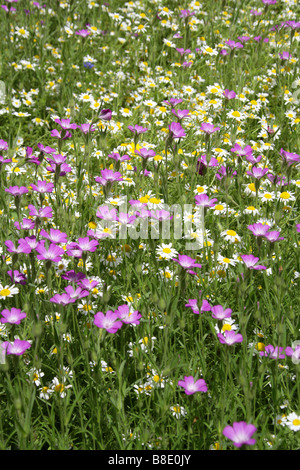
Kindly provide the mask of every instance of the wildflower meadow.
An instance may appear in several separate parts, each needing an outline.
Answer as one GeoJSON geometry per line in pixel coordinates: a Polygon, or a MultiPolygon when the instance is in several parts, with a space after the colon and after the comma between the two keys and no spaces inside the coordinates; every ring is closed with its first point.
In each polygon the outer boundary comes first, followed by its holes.
{"type": "Polygon", "coordinates": [[[116,450],[122,451],[255,450],[300,450],[300,218],[299,214],[300,166],[300,4],[295,0],[41,0],[3,0],[0,15],[0,450],[116,450]]]}

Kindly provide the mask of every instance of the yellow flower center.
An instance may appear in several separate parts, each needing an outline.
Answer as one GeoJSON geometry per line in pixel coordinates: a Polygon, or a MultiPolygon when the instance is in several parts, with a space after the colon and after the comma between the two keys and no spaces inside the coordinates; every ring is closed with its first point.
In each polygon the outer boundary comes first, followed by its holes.
{"type": "Polygon", "coordinates": [[[300,425],[300,419],[294,419],[293,421],[293,425],[298,426],[300,425]]]}
{"type": "Polygon", "coordinates": [[[283,199],[288,199],[290,198],[290,194],[287,192],[283,192],[280,194],[280,198],[283,199]]]}
{"type": "Polygon", "coordinates": [[[234,237],[236,236],[236,232],[233,230],[229,230],[225,233],[227,233],[227,235],[234,237]]]}
{"type": "Polygon", "coordinates": [[[0,296],[5,297],[10,295],[10,293],[11,293],[9,289],[4,288],[4,290],[3,288],[0,292],[0,296]]]}
{"type": "Polygon", "coordinates": [[[224,324],[222,328],[222,331],[231,331],[231,329],[232,329],[230,324],[224,324]]]}
{"type": "Polygon", "coordinates": [[[171,253],[171,249],[167,247],[165,247],[164,249],[163,247],[163,252],[168,254],[171,253]]]}

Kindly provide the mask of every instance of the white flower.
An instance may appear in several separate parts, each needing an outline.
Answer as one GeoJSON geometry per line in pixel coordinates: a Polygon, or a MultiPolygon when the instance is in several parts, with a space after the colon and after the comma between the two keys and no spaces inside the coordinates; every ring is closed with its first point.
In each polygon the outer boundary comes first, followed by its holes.
{"type": "Polygon", "coordinates": [[[0,299],[4,299],[8,297],[12,297],[12,296],[17,294],[19,293],[19,289],[13,285],[14,286],[10,286],[6,285],[4,288],[0,283],[0,299]]]}
{"type": "Polygon", "coordinates": [[[177,256],[178,252],[173,248],[172,247],[172,243],[166,244],[162,243],[161,245],[157,247],[156,252],[159,258],[162,259],[166,259],[168,260],[173,258],[177,256]]]}
{"type": "Polygon", "coordinates": [[[289,428],[290,429],[294,431],[299,431],[300,429],[300,415],[298,415],[294,412],[293,412],[289,414],[286,419],[286,423],[285,423],[289,428]]]}

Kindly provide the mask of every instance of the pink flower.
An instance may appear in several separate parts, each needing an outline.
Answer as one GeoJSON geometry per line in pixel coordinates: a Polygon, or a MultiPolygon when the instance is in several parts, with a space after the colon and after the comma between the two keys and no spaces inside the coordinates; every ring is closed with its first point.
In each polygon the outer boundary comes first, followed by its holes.
{"type": "Polygon", "coordinates": [[[255,255],[249,254],[251,255],[241,255],[241,257],[246,266],[250,269],[259,270],[264,270],[267,268],[264,266],[255,264],[259,261],[259,258],[254,256],[255,255]]]}
{"type": "Polygon", "coordinates": [[[200,131],[201,130],[207,134],[209,135],[219,130],[221,129],[218,127],[213,127],[215,126],[209,123],[203,122],[200,127],[200,131]]]}
{"type": "Polygon", "coordinates": [[[170,136],[172,139],[185,137],[186,135],[184,130],[181,126],[180,123],[174,122],[173,122],[168,126],[169,128],[170,136]]]}
{"type": "Polygon", "coordinates": [[[211,307],[209,303],[206,299],[203,299],[202,304],[200,309],[199,311],[198,303],[197,299],[189,299],[189,303],[185,304],[186,307],[190,307],[192,311],[194,314],[198,314],[202,313],[206,311],[210,311],[211,309],[211,307]]]}
{"type": "Polygon", "coordinates": [[[190,269],[193,268],[201,268],[202,266],[201,264],[197,264],[195,260],[190,257],[186,255],[178,255],[178,259],[173,258],[173,261],[177,262],[183,269],[187,270],[188,273],[191,274],[195,275],[196,273],[190,269]]]}
{"type": "Polygon", "coordinates": [[[62,293],[64,294],[55,294],[49,301],[60,305],[65,306],[71,303],[75,303],[75,299],[70,297],[71,296],[67,293],[62,293]]]}
{"type": "Polygon", "coordinates": [[[241,334],[237,333],[236,334],[234,330],[225,330],[224,334],[220,333],[217,334],[217,335],[219,339],[220,343],[225,344],[229,346],[233,345],[236,343],[240,343],[243,341],[243,337],[241,334]]]}
{"type": "Polygon", "coordinates": [[[232,309],[228,308],[224,310],[223,306],[221,305],[216,305],[211,308],[212,316],[212,318],[214,318],[218,320],[222,320],[226,318],[230,318],[232,313],[232,309]]]}
{"type": "Polygon", "coordinates": [[[248,226],[248,229],[252,231],[253,235],[259,237],[264,237],[268,231],[270,227],[266,224],[259,223],[255,223],[253,224],[248,226]]]}
{"type": "Polygon", "coordinates": [[[195,201],[196,205],[198,205],[202,207],[214,207],[218,199],[214,198],[213,199],[209,199],[208,195],[204,193],[203,194],[197,195],[195,197],[195,201]]]}
{"type": "Polygon", "coordinates": [[[28,341],[17,339],[12,343],[8,342],[4,342],[1,344],[2,348],[6,350],[6,354],[9,355],[17,355],[19,356],[23,354],[27,349],[31,347],[31,345],[28,341]]]}
{"type": "Polygon", "coordinates": [[[140,324],[140,320],[143,316],[137,310],[132,312],[127,304],[126,304],[119,306],[117,310],[115,310],[115,314],[116,312],[121,321],[126,324],[131,324],[138,325],[140,324]]]}
{"type": "Polygon", "coordinates": [[[257,428],[252,424],[248,424],[243,421],[239,422],[234,422],[232,426],[226,426],[223,431],[223,435],[233,441],[234,446],[239,448],[243,445],[252,445],[256,443],[256,440],[251,437],[256,432],[257,428]]]}
{"type": "Polygon", "coordinates": [[[122,327],[123,323],[122,321],[118,320],[119,316],[119,314],[110,310],[106,313],[106,315],[105,316],[103,312],[97,312],[94,316],[94,324],[99,328],[104,329],[109,333],[116,333],[116,331],[122,327]]]}
{"type": "Polygon", "coordinates": [[[199,379],[195,381],[193,376],[184,376],[184,380],[179,380],[178,383],[179,386],[183,387],[186,394],[189,395],[193,394],[197,392],[207,392],[208,388],[206,383],[204,379],[199,379]]]}
{"type": "Polygon", "coordinates": [[[223,93],[223,94],[228,100],[233,99],[236,97],[236,93],[233,91],[228,90],[230,89],[225,89],[223,93]]]}
{"type": "Polygon", "coordinates": [[[36,257],[40,260],[45,260],[53,262],[57,262],[61,261],[61,259],[64,253],[64,250],[55,244],[54,243],[50,243],[50,245],[47,249],[45,246],[45,241],[43,240],[41,241],[40,241],[36,248],[36,251],[40,254],[36,257]]]}
{"type": "Polygon", "coordinates": [[[25,318],[27,316],[25,312],[21,312],[21,310],[13,307],[12,306],[11,310],[5,309],[0,314],[4,317],[0,319],[1,324],[2,323],[17,324],[20,324],[21,320],[25,318]]]}

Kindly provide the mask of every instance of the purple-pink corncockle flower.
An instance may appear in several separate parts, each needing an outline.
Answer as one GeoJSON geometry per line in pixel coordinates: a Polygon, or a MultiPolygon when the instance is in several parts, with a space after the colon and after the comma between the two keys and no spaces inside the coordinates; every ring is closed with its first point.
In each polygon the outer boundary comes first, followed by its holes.
{"type": "Polygon", "coordinates": [[[245,255],[241,255],[241,257],[246,266],[251,270],[265,270],[266,268],[266,266],[256,264],[259,260],[259,258],[251,254],[247,255],[247,254],[245,255]]]}
{"type": "Polygon", "coordinates": [[[135,215],[131,215],[127,213],[121,212],[120,212],[116,219],[119,224],[122,225],[131,225],[136,220],[136,216],[135,215]]]}
{"type": "Polygon", "coordinates": [[[53,211],[51,207],[49,206],[45,206],[41,208],[37,209],[36,207],[32,205],[28,205],[29,213],[30,216],[38,218],[52,218],[53,214],[53,211]]]}
{"type": "Polygon", "coordinates": [[[88,252],[92,252],[96,251],[97,247],[99,244],[97,240],[90,240],[89,237],[85,237],[81,238],[78,238],[78,242],[71,242],[66,248],[66,252],[68,256],[72,256],[81,258],[83,253],[88,252]]]}
{"type": "Polygon", "coordinates": [[[95,126],[89,123],[85,123],[77,126],[84,134],[89,134],[87,133],[94,132],[96,130],[95,126]]]}
{"type": "Polygon", "coordinates": [[[71,270],[61,275],[62,278],[71,282],[78,282],[83,280],[86,279],[85,273],[79,272],[78,273],[73,270],[71,270]]]}
{"type": "Polygon", "coordinates": [[[99,283],[99,281],[93,279],[83,278],[77,282],[78,286],[85,290],[89,291],[89,292],[93,291],[99,283]]]}
{"type": "Polygon", "coordinates": [[[192,376],[184,376],[184,380],[179,380],[178,382],[178,386],[183,387],[184,391],[187,395],[191,395],[197,392],[207,392],[208,388],[206,383],[204,379],[199,379],[195,381],[194,377],[192,376]]]}
{"type": "Polygon", "coordinates": [[[262,3],[266,5],[270,5],[278,3],[277,2],[277,0],[262,0],[262,3]]]}
{"type": "Polygon", "coordinates": [[[300,29],[300,22],[297,22],[293,20],[288,20],[290,21],[283,22],[282,25],[284,27],[289,27],[293,30],[300,29]]]}
{"type": "Polygon", "coordinates": [[[135,150],[135,153],[139,155],[144,159],[147,159],[155,156],[156,154],[156,152],[154,150],[145,148],[140,148],[139,150],[135,150]]]}
{"type": "Polygon", "coordinates": [[[36,250],[39,254],[38,253],[37,258],[40,260],[44,260],[54,262],[56,263],[60,261],[64,253],[64,249],[53,243],[50,243],[49,247],[47,249],[45,245],[45,240],[43,240],[38,243],[36,250]]]}
{"type": "Polygon", "coordinates": [[[174,122],[173,122],[168,126],[169,128],[169,134],[172,139],[174,139],[181,138],[186,136],[184,129],[181,127],[180,123],[174,122]]]}
{"type": "Polygon", "coordinates": [[[67,243],[67,234],[63,232],[62,232],[58,229],[56,229],[50,228],[50,233],[47,232],[43,229],[41,229],[40,234],[41,237],[44,238],[48,239],[51,242],[57,244],[63,243],[67,243]]]}
{"type": "Polygon", "coordinates": [[[271,227],[266,224],[259,223],[255,223],[253,224],[248,226],[247,228],[251,231],[252,231],[253,235],[257,237],[265,237],[266,234],[270,228],[271,227]]]}
{"type": "Polygon", "coordinates": [[[238,36],[239,42],[240,40],[242,44],[243,44],[249,41],[250,39],[250,37],[248,36],[238,36]]]}
{"type": "Polygon", "coordinates": [[[64,294],[55,294],[51,299],[50,297],[50,302],[60,305],[65,306],[75,302],[75,299],[70,297],[70,295],[66,293],[62,293],[64,294]]]}
{"type": "Polygon", "coordinates": [[[195,15],[195,12],[185,9],[184,10],[180,10],[179,17],[182,18],[187,18],[195,15]]]}
{"type": "Polygon", "coordinates": [[[243,340],[243,336],[239,333],[235,333],[235,331],[233,330],[225,330],[224,333],[225,334],[219,333],[217,335],[221,344],[225,344],[229,346],[233,345],[237,343],[241,343],[243,340]]]}
{"type": "Polygon", "coordinates": [[[60,139],[65,140],[72,137],[72,135],[70,131],[66,130],[62,131],[58,131],[57,129],[53,129],[52,131],[51,129],[51,136],[60,139]]]}
{"type": "Polygon", "coordinates": [[[118,316],[118,317],[123,323],[128,324],[140,325],[140,320],[142,316],[138,310],[132,311],[129,306],[128,304],[123,304],[116,309],[115,312],[118,316]]]}
{"type": "Polygon", "coordinates": [[[240,156],[246,156],[246,157],[252,154],[253,150],[251,146],[250,145],[246,145],[243,149],[239,144],[235,143],[234,147],[231,150],[231,152],[235,153],[240,156]]]}
{"type": "Polygon", "coordinates": [[[57,166],[59,166],[66,162],[67,156],[60,154],[51,154],[51,156],[46,158],[48,159],[47,160],[50,164],[53,163],[57,166]]]}
{"type": "Polygon", "coordinates": [[[56,149],[49,147],[51,146],[47,146],[45,147],[42,143],[38,143],[37,146],[40,150],[42,152],[47,154],[51,154],[56,152],[56,149]]]}
{"type": "Polygon", "coordinates": [[[222,305],[218,305],[211,307],[212,317],[213,318],[219,320],[223,320],[226,318],[230,318],[232,313],[232,309],[228,308],[224,309],[222,305]]]}
{"type": "Polygon", "coordinates": [[[103,312],[97,312],[94,316],[94,324],[99,328],[104,329],[109,333],[114,333],[118,330],[123,326],[123,322],[119,319],[119,314],[110,310],[106,312],[106,316],[103,312]]]}
{"type": "Polygon", "coordinates": [[[185,61],[182,63],[182,67],[186,68],[190,67],[193,63],[192,61],[185,61]]]}
{"type": "Polygon", "coordinates": [[[112,184],[114,182],[118,181],[122,181],[123,179],[122,175],[118,172],[114,172],[113,170],[107,169],[103,169],[105,170],[101,170],[101,177],[95,177],[95,181],[105,186],[108,184],[112,184]]]}
{"type": "Polygon", "coordinates": [[[300,232],[300,224],[296,224],[296,230],[299,234],[300,232]]]}
{"type": "Polygon", "coordinates": [[[72,170],[71,166],[66,163],[60,164],[62,165],[57,165],[53,162],[51,162],[49,167],[46,167],[47,171],[51,172],[52,173],[57,173],[57,168],[59,168],[59,172],[58,176],[60,176],[61,177],[66,175],[66,173],[68,173],[72,171],[72,170]]]}
{"type": "Polygon", "coordinates": [[[261,356],[267,357],[271,359],[284,359],[285,357],[284,348],[282,347],[276,346],[274,349],[274,346],[270,344],[266,346],[265,347],[264,351],[260,351],[259,354],[261,356]]]}
{"type": "Polygon", "coordinates": [[[83,29],[81,30],[77,30],[75,33],[75,34],[80,36],[84,38],[90,35],[91,33],[91,31],[83,29]]]}
{"type": "Polygon", "coordinates": [[[8,252],[15,254],[19,254],[24,253],[28,254],[31,253],[31,248],[25,240],[21,239],[19,239],[18,242],[18,246],[15,246],[13,241],[9,240],[7,240],[5,241],[5,245],[7,249],[8,252]]]}
{"type": "Polygon", "coordinates": [[[236,97],[236,93],[232,90],[230,91],[229,89],[225,89],[223,92],[223,94],[228,100],[233,99],[236,97]]]}
{"type": "Polygon", "coordinates": [[[183,269],[187,270],[188,273],[194,275],[197,273],[193,271],[192,268],[201,268],[202,266],[201,264],[197,263],[196,264],[196,260],[186,255],[180,255],[179,253],[178,258],[179,259],[173,258],[173,261],[178,263],[183,269]]]}
{"type": "Polygon", "coordinates": [[[112,118],[112,111],[109,109],[102,109],[99,114],[99,118],[102,120],[106,121],[110,121],[112,118]]]}
{"type": "Polygon", "coordinates": [[[13,343],[7,342],[7,341],[2,343],[1,345],[2,349],[4,349],[6,353],[6,355],[15,355],[19,356],[24,354],[26,350],[30,348],[31,347],[31,343],[25,340],[15,339],[13,343]]]}
{"type": "Polygon", "coordinates": [[[3,323],[16,324],[20,324],[21,320],[27,317],[26,313],[21,311],[21,309],[16,308],[12,307],[11,310],[7,309],[2,310],[1,314],[3,318],[0,318],[0,322],[3,323]]]}
{"type": "Polygon", "coordinates": [[[216,203],[218,200],[217,198],[209,199],[209,197],[207,194],[203,193],[199,195],[197,195],[195,197],[195,204],[202,207],[214,207],[216,203]]]}
{"type": "Polygon", "coordinates": [[[284,51],[281,53],[279,53],[279,56],[281,60],[288,60],[292,58],[292,56],[288,53],[290,52],[284,51]]]}
{"type": "Polygon", "coordinates": [[[252,14],[254,16],[261,16],[263,12],[261,11],[256,10],[252,9],[250,10],[250,14],[252,14]]]}
{"type": "Polygon", "coordinates": [[[27,279],[25,275],[17,270],[11,271],[13,270],[9,270],[7,273],[14,284],[17,284],[26,285],[27,281],[27,279]]]}
{"type": "Polygon", "coordinates": [[[8,143],[2,139],[0,139],[0,151],[7,151],[8,149],[8,143]]]}
{"type": "Polygon", "coordinates": [[[28,193],[29,192],[27,188],[28,187],[23,186],[19,187],[20,186],[10,186],[9,188],[5,188],[5,192],[9,193],[10,194],[15,197],[19,197],[19,198],[24,194],[28,193]]]}
{"type": "Polygon", "coordinates": [[[133,133],[139,135],[148,131],[148,128],[144,128],[144,127],[137,125],[134,126],[130,125],[129,124],[128,129],[133,133]]]}
{"type": "Polygon", "coordinates": [[[35,250],[39,242],[34,235],[31,236],[23,238],[25,239],[20,239],[23,243],[27,243],[31,249],[31,250],[35,250]]]}
{"type": "Polygon", "coordinates": [[[71,285],[69,285],[64,288],[64,289],[71,299],[75,299],[76,300],[89,296],[90,292],[87,290],[79,286],[75,288],[71,285]]]}
{"type": "Polygon", "coordinates": [[[187,307],[190,307],[193,313],[195,314],[199,314],[211,310],[211,306],[207,300],[205,299],[203,299],[200,311],[198,305],[198,300],[196,299],[189,299],[188,303],[184,305],[187,307]]]}
{"type": "Polygon", "coordinates": [[[189,115],[190,111],[189,110],[173,109],[171,111],[180,121],[189,115]]]}
{"type": "Polygon", "coordinates": [[[0,156],[0,167],[1,169],[2,165],[7,164],[12,162],[12,159],[10,158],[6,158],[2,156],[0,156]]]}
{"type": "Polygon", "coordinates": [[[215,132],[220,130],[220,127],[214,127],[214,125],[209,123],[203,122],[202,121],[200,128],[200,130],[209,135],[210,135],[215,132]]]}
{"type": "Polygon", "coordinates": [[[124,155],[120,156],[120,154],[116,152],[113,153],[108,155],[108,158],[111,158],[115,160],[116,161],[121,161],[119,162],[127,161],[131,159],[130,156],[126,155],[124,155]]]}
{"type": "Polygon", "coordinates": [[[227,40],[229,41],[225,41],[225,45],[226,43],[230,48],[231,50],[243,48],[243,44],[239,43],[241,42],[236,42],[233,40],[227,40]]]}
{"type": "Polygon", "coordinates": [[[35,225],[35,223],[32,219],[28,219],[24,218],[23,219],[20,225],[18,221],[14,222],[14,226],[19,230],[30,230],[34,229],[35,225]]]}
{"type": "Polygon", "coordinates": [[[109,206],[101,206],[97,209],[96,216],[97,217],[106,221],[116,221],[117,219],[117,209],[113,208],[114,209],[110,209],[109,206]]]}
{"type": "Polygon", "coordinates": [[[273,230],[275,231],[269,231],[265,234],[265,238],[272,243],[276,242],[277,241],[284,240],[284,237],[279,237],[280,233],[281,232],[273,230]]]}
{"type": "Polygon", "coordinates": [[[186,49],[186,50],[183,48],[176,48],[176,51],[179,52],[180,55],[183,56],[191,53],[191,50],[190,49],[186,49]]]}
{"type": "Polygon", "coordinates": [[[173,218],[173,217],[169,211],[162,209],[160,210],[150,211],[150,216],[151,218],[162,222],[162,221],[167,220],[172,220],[173,218]]]}
{"type": "Polygon", "coordinates": [[[292,357],[292,360],[296,360],[298,362],[300,359],[300,344],[299,344],[294,345],[296,346],[292,345],[293,347],[288,346],[288,347],[285,348],[285,353],[287,357],[292,357]]]}
{"type": "Polygon", "coordinates": [[[197,167],[202,165],[200,164],[202,164],[206,167],[215,167],[219,165],[219,164],[218,160],[214,157],[211,157],[209,163],[207,162],[207,158],[206,154],[204,154],[200,156],[197,161],[197,167]]]}
{"type": "Polygon", "coordinates": [[[248,424],[244,421],[239,422],[234,422],[232,426],[226,426],[223,430],[223,435],[232,441],[234,446],[239,448],[243,445],[254,445],[257,441],[251,436],[256,432],[257,428],[252,424],[248,424]]]}
{"type": "Polygon", "coordinates": [[[182,99],[178,98],[172,98],[168,101],[169,100],[164,100],[163,103],[171,106],[175,107],[183,101],[182,99]]]}
{"type": "Polygon", "coordinates": [[[54,183],[40,180],[39,181],[38,179],[37,184],[31,183],[30,186],[32,190],[42,194],[47,193],[52,193],[54,188],[54,183]]]}
{"type": "Polygon", "coordinates": [[[60,125],[62,129],[66,130],[73,129],[77,129],[78,125],[76,123],[72,123],[71,124],[70,119],[55,119],[55,123],[59,124],[60,125]]]}
{"type": "Polygon", "coordinates": [[[255,157],[251,154],[250,154],[246,156],[246,160],[250,162],[253,166],[254,165],[260,162],[262,158],[262,155],[260,155],[256,157],[255,157]]]}
{"type": "Polygon", "coordinates": [[[270,170],[267,168],[262,168],[253,166],[251,171],[247,171],[247,174],[250,176],[255,177],[253,178],[260,180],[263,176],[264,178],[265,174],[270,170]]]}
{"type": "Polygon", "coordinates": [[[288,165],[289,166],[295,163],[299,163],[300,161],[300,157],[298,154],[289,152],[281,148],[280,153],[280,154],[283,158],[283,159],[288,165]]]}

